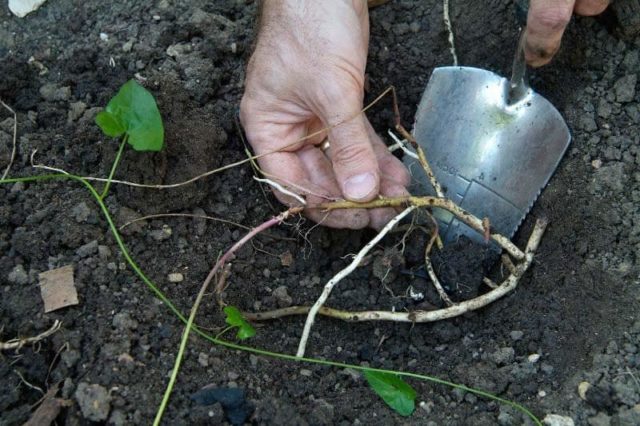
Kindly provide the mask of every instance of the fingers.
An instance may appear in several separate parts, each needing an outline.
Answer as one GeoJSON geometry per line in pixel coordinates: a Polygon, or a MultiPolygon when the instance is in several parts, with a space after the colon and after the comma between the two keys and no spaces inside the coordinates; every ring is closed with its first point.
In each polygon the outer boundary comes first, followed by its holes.
{"type": "Polygon", "coordinates": [[[322,94],[316,94],[319,99],[316,110],[323,122],[332,127],[329,131],[329,138],[331,142],[331,158],[336,179],[343,195],[347,199],[353,201],[368,201],[376,197],[379,191],[379,168],[366,125],[364,116],[360,113],[362,109],[363,90],[361,85],[362,81],[355,77],[346,76],[340,84],[329,84],[325,86],[322,94]]]}
{"type": "MultiPolygon", "coordinates": [[[[373,146],[380,168],[381,173],[380,194],[387,197],[398,197],[410,195],[406,188],[410,181],[410,177],[406,168],[402,162],[390,153],[387,147],[375,132],[367,119],[366,123],[370,138],[373,142],[373,146]]],[[[391,219],[397,215],[398,211],[392,208],[386,208],[382,209],[375,209],[370,211],[370,221],[369,226],[377,230],[379,230],[387,224],[391,219]]]]}
{"type": "Polygon", "coordinates": [[[534,67],[538,67],[547,64],[559,49],[562,36],[573,12],[580,15],[591,16],[599,14],[605,10],[609,4],[610,0],[531,0],[528,14],[525,45],[525,57],[528,64],[534,67]]]}
{"type": "Polygon", "coordinates": [[[559,49],[562,36],[566,26],[570,22],[574,7],[574,0],[530,0],[525,39],[525,57],[528,64],[535,67],[541,66],[547,64],[559,49]]]}
{"type": "Polygon", "coordinates": [[[574,12],[579,15],[588,16],[592,16],[597,15],[603,12],[608,6],[610,2],[609,0],[576,0],[575,5],[574,12]]]}
{"type": "MultiPolygon", "coordinates": [[[[303,167],[306,171],[310,182],[317,188],[322,188],[331,196],[337,198],[341,198],[341,193],[334,175],[332,166],[329,160],[320,149],[311,146],[303,149],[297,153],[303,167]]],[[[336,228],[359,229],[363,228],[369,225],[369,213],[364,209],[355,209],[335,210],[329,213],[318,209],[308,209],[304,212],[310,219],[323,225],[336,228]]],[[[330,200],[326,197],[319,196],[323,194],[314,193],[307,196],[307,201],[308,205],[319,204],[330,200]]]]}

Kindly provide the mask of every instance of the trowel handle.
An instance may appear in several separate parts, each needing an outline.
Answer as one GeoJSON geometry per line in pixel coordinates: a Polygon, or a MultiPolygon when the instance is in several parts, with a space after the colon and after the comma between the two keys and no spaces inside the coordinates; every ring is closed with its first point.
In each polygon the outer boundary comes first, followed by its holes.
{"type": "Polygon", "coordinates": [[[512,69],[512,75],[510,83],[508,102],[510,104],[516,103],[524,98],[529,90],[528,79],[526,75],[527,67],[524,54],[525,34],[525,28],[522,27],[517,47],[514,58],[512,69]]]}
{"type": "Polygon", "coordinates": [[[515,0],[515,11],[516,19],[521,28],[520,34],[517,47],[514,58],[512,69],[512,74],[508,99],[508,103],[512,104],[516,103],[524,98],[529,90],[528,79],[526,75],[527,68],[524,54],[525,34],[529,4],[529,0],[515,0]]]}

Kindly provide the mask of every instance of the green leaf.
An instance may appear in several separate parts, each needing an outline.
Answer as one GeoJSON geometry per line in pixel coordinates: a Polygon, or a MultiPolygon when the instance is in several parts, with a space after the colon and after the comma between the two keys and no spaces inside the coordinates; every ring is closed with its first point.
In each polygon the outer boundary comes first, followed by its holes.
{"type": "Polygon", "coordinates": [[[118,137],[122,135],[126,130],[123,125],[119,121],[117,117],[106,111],[102,111],[96,115],[96,122],[105,135],[112,137],[118,137]]]}
{"type": "Polygon", "coordinates": [[[372,389],[393,409],[402,416],[408,416],[412,414],[415,408],[415,399],[417,395],[416,391],[408,384],[398,376],[394,374],[371,371],[366,370],[364,375],[372,389]]]}
{"type": "Polygon", "coordinates": [[[125,132],[128,136],[127,142],[137,151],[160,151],[164,143],[164,130],[161,116],[154,98],[152,94],[134,80],[129,80],[109,102],[105,110],[97,115],[96,122],[107,136],[114,137],[120,136],[125,132]]]}
{"type": "Polygon", "coordinates": [[[233,327],[238,327],[238,331],[236,337],[241,340],[244,340],[254,336],[256,334],[256,330],[244,319],[240,311],[236,308],[232,306],[226,306],[223,311],[226,315],[226,323],[233,327]]]}

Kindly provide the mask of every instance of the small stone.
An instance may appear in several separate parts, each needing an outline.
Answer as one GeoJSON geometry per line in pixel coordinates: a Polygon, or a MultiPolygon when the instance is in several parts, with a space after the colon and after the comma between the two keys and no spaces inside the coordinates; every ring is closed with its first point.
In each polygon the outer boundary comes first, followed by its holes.
{"type": "Polygon", "coordinates": [[[637,401],[639,396],[637,392],[635,387],[630,383],[628,384],[624,382],[618,381],[613,383],[613,387],[616,396],[616,400],[621,403],[630,406],[634,405],[637,401]]]}
{"type": "Polygon", "coordinates": [[[93,255],[97,253],[98,249],[98,240],[94,240],[90,242],[86,244],[85,244],[76,250],[76,255],[77,255],[82,258],[85,258],[93,255]]]}
{"type": "Polygon", "coordinates": [[[612,110],[611,104],[608,103],[605,98],[601,98],[598,103],[597,112],[598,116],[606,120],[611,116],[612,110]]]}
{"type": "Polygon", "coordinates": [[[547,395],[546,392],[547,391],[541,390],[538,392],[538,396],[541,398],[543,398],[547,395]]]}
{"type": "Polygon", "coordinates": [[[603,412],[599,412],[596,416],[588,418],[587,423],[591,426],[610,426],[611,421],[611,417],[607,415],[607,414],[603,412]]]}
{"type": "Polygon", "coordinates": [[[131,318],[129,313],[125,312],[119,312],[114,315],[112,322],[113,327],[119,330],[132,330],[138,328],[138,322],[134,319],[131,318]]]}
{"type": "Polygon", "coordinates": [[[111,414],[107,423],[107,424],[117,426],[125,426],[127,423],[127,418],[126,414],[122,411],[117,409],[115,409],[111,414]]]}
{"type": "Polygon", "coordinates": [[[112,255],[111,251],[109,247],[104,245],[99,245],[98,248],[98,254],[101,261],[105,261],[109,259],[112,255]]]}
{"type": "Polygon", "coordinates": [[[109,38],[108,34],[104,33],[105,32],[101,32],[99,35],[99,38],[103,41],[108,41],[109,39],[109,38]]]}
{"type": "Polygon", "coordinates": [[[73,368],[81,357],[80,353],[76,350],[71,349],[69,350],[63,351],[60,355],[61,360],[62,360],[67,367],[68,368],[73,368]]]}
{"type": "Polygon", "coordinates": [[[579,128],[587,132],[595,132],[598,128],[597,124],[594,118],[592,113],[584,113],[578,118],[578,122],[577,124],[579,128]]]}
{"type": "Polygon", "coordinates": [[[588,390],[591,386],[591,384],[585,381],[579,383],[578,388],[578,394],[581,399],[586,401],[587,397],[586,398],[586,394],[588,390]]]}
{"type": "Polygon", "coordinates": [[[183,274],[179,273],[172,273],[168,274],[168,281],[172,283],[179,283],[183,281],[185,279],[184,278],[183,274]]]}
{"type": "Polygon", "coordinates": [[[250,364],[253,368],[256,368],[258,363],[258,357],[255,355],[252,354],[249,356],[250,364]]]}
{"type": "Polygon", "coordinates": [[[40,89],[40,93],[43,98],[47,101],[53,102],[58,101],[64,101],[68,100],[71,96],[71,90],[69,86],[62,87],[58,87],[57,85],[50,83],[43,85],[40,89]]]}
{"type": "Polygon", "coordinates": [[[524,335],[525,334],[521,331],[519,330],[515,330],[511,332],[510,333],[510,338],[515,341],[518,341],[522,339],[524,335]]]}
{"type": "Polygon", "coordinates": [[[511,347],[503,347],[494,352],[490,356],[491,360],[498,365],[503,365],[511,363],[515,358],[515,350],[511,347]]]}
{"type": "Polygon", "coordinates": [[[516,424],[515,420],[511,412],[507,410],[501,408],[498,417],[498,424],[501,426],[510,426],[516,424]]]}
{"type": "Polygon", "coordinates": [[[187,54],[191,52],[193,47],[188,43],[180,43],[174,44],[169,46],[166,50],[166,54],[171,57],[178,58],[187,54]]]}
{"type": "Polygon", "coordinates": [[[28,275],[25,270],[23,264],[17,264],[8,275],[8,281],[14,284],[23,285],[27,284],[29,280],[28,275]]]}
{"type": "Polygon", "coordinates": [[[90,384],[82,382],[78,386],[74,395],[84,417],[89,420],[99,422],[107,419],[110,409],[111,398],[106,388],[97,384],[90,384]]]}
{"type": "Polygon", "coordinates": [[[334,418],[335,416],[335,409],[333,405],[322,399],[315,400],[315,406],[309,415],[311,424],[327,426],[335,424],[334,418]]]}
{"type": "Polygon", "coordinates": [[[17,182],[11,187],[10,192],[14,194],[23,191],[25,187],[24,182],[17,182]]]}
{"type": "Polygon", "coordinates": [[[311,377],[312,375],[312,371],[307,369],[301,369],[299,374],[305,377],[311,377]]]}
{"type": "Polygon", "coordinates": [[[280,308],[288,307],[292,305],[292,298],[288,295],[287,286],[279,286],[272,293],[276,300],[277,304],[280,308]]]}
{"type": "Polygon", "coordinates": [[[201,352],[200,352],[198,356],[198,361],[199,365],[203,367],[207,367],[209,364],[209,358],[208,354],[201,352]]]}
{"type": "Polygon", "coordinates": [[[571,417],[554,414],[547,414],[543,420],[543,423],[548,426],[574,426],[575,423],[571,417]]]}
{"type": "Polygon", "coordinates": [[[598,169],[601,167],[602,167],[602,160],[598,159],[596,159],[591,162],[592,167],[597,170],[598,169]]]}
{"type": "Polygon", "coordinates": [[[410,29],[410,26],[406,23],[402,22],[393,26],[392,31],[397,35],[402,35],[408,33],[410,29]]]}
{"type": "Polygon", "coordinates": [[[78,223],[82,223],[87,221],[92,212],[87,203],[83,201],[74,207],[71,212],[72,216],[76,221],[78,223]]]}
{"type": "Polygon", "coordinates": [[[591,386],[587,389],[585,393],[586,397],[586,402],[591,406],[596,409],[600,411],[607,411],[611,409],[615,404],[612,397],[610,388],[607,386],[591,386]]]}
{"type": "Polygon", "coordinates": [[[123,52],[129,52],[132,50],[134,41],[132,40],[130,40],[123,44],[122,48],[123,52]]]}
{"type": "Polygon", "coordinates": [[[536,363],[541,357],[541,355],[539,354],[532,354],[528,356],[527,360],[531,363],[536,363]]]}
{"type": "Polygon", "coordinates": [[[636,70],[640,64],[639,59],[639,54],[637,50],[633,49],[629,49],[628,53],[625,56],[622,62],[622,64],[627,70],[632,72],[636,70]]]}
{"type": "Polygon", "coordinates": [[[635,96],[635,87],[637,83],[637,78],[636,74],[631,74],[623,77],[616,81],[613,88],[616,97],[616,101],[620,103],[627,103],[633,101],[635,96]]]}
{"type": "Polygon", "coordinates": [[[228,372],[227,376],[229,380],[235,381],[236,380],[241,376],[238,373],[234,372],[228,372]]]}
{"type": "Polygon", "coordinates": [[[158,241],[162,241],[166,240],[171,237],[172,233],[172,229],[167,225],[163,225],[162,229],[158,229],[150,231],[149,234],[154,240],[158,241]]]}
{"type": "Polygon", "coordinates": [[[84,102],[80,101],[78,102],[73,102],[69,104],[70,108],[68,112],[68,120],[70,121],[74,121],[80,118],[84,113],[87,107],[87,106],[84,102]]]}
{"type": "Polygon", "coordinates": [[[626,179],[625,178],[624,163],[620,162],[612,162],[598,169],[596,174],[594,174],[593,185],[595,192],[601,192],[607,189],[618,192],[624,191],[626,179]]]}
{"type": "Polygon", "coordinates": [[[218,402],[223,408],[226,419],[232,424],[243,424],[251,413],[252,408],[246,399],[244,390],[230,387],[224,388],[218,388],[213,385],[209,385],[204,387],[195,393],[191,395],[191,399],[198,405],[210,406],[218,402]]]}
{"type": "Polygon", "coordinates": [[[548,364],[544,363],[542,363],[540,368],[542,372],[548,375],[550,375],[553,373],[554,369],[554,367],[548,364]]]}
{"type": "Polygon", "coordinates": [[[132,222],[137,219],[141,216],[133,210],[126,207],[121,207],[118,212],[118,222],[128,224],[121,231],[123,235],[132,235],[138,233],[142,231],[147,221],[140,221],[132,222]]]}

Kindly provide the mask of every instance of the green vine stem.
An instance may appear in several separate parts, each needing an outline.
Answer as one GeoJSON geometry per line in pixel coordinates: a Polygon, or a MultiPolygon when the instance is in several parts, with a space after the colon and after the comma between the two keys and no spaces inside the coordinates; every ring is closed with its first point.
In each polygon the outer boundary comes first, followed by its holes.
{"type": "MultiPolygon", "coordinates": [[[[510,406],[529,417],[538,426],[542,426],[542,422],[530,411],[525,407],[515,402],[505,399],[482,390],[469,387],[431,376],[403,371],[367,367],[327,360],[304,357],[300,358],[295,356],[237,344],[213,336],[195,326],[191,325],[190,330],[214,344],[231,349],[278,359],[299,362],[304,362],[340,368],[347,368],[361,372],[368,371],[392,374],[403,377],[411,378],[446,386],[474,394],[510,406]]],[[[179,320],[188,325],[188,319],[144,273],[130,255],[104,202],[91,183],[79,176],[68,174],[49,174],[5,179],[0,180],[0,184],[5,184],[22,182],[26,183],[58,179],[69,179],[80,182],[87,188],[98,204],[119,247],[126,261],[139,277],[149,288],[169,309],[179,320]]]]}
{"type": "Polygon", "coordinates": [[[106,183],[102,193],[100,196],[100,200],[104,200],[107,195],[114,175],[118,165],[129,136],[127,132],[122,140],[114,161],[109,175],[106,183]]]}

